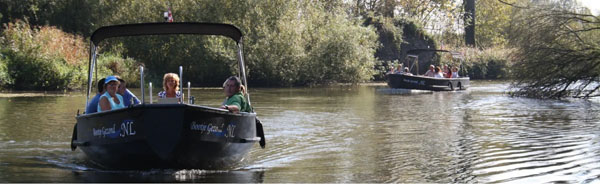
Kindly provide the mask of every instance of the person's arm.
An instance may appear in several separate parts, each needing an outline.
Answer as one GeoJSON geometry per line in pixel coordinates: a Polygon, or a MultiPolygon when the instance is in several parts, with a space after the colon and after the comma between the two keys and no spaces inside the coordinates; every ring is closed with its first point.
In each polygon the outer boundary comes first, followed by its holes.
{"type": "Polygon", "coordinates": [[[101,97],[99,103],[101,110],[102,111],[106,111],[111,110],[111,108],[110,103],[106,97],[101,97]]]}
{"type": "Polygon", "coordinates": [[[238,105],[237,105],[231,104],[233,105],[225,105],[220,108],[222,108],[231,111],[229,112],[238,113],[240,110],[238,105]]]}
{"type": "Polygon", "coordinates": [[[228,100],[227,102],[229,102],[228,104],[221,106],[221,108],[229,110],[231,112],[236,113],[240,112],[241,103],[240,105],[241,99],[240,99],[236,97],[232,97],[236,99],[231,99],[231,101],[228,100]]]}

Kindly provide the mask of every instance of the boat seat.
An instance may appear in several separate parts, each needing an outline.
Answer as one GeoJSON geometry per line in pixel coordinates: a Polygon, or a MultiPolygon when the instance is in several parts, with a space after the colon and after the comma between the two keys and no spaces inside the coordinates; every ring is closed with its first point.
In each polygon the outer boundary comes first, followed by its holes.
{"type": "Polygon", "coordinates": [[[179,103],[178,98],[158,98],[158,102],[156,103],[161,104],[175,104],[179,103]]]}

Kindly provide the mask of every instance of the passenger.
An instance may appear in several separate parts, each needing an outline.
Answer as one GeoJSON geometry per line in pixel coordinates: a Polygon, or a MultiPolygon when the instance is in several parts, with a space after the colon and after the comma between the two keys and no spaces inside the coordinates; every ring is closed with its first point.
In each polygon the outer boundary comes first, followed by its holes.
{"type": "Polygon", "coordinates": [[[138,98],[129,90],[126,87],[126,82],[122,79],[119,77],[117,77],[120,83],[119,87],[118,92],[123,98],[124,102],[124,106],[126,106],[126,107],[132,104],[141,104],[138,98]],[[133,100],[133,103],[132,102],[133,100]]]}
{"type": "Polygon", "coordinates": [[[430,64],[429,69],[424,75],[428,77],[434,77],[435,75],[435,70],[434,72],[435,67],[434,65],[431,65],[430,64]]]}
{"type": "Polygon", "coordinates": [[[173,73],[168,73],[164,75],[163,80],[163,89],[165,90],[158,93],[159,98],[177,98],[180,104],[182,95],[180,91],[179,90],[179,86],[180,80],[177,74],[173,73]]]}
{"type": "Polygon", "coordinates": [[[104,89],[105,87],[106,91],[100,98],[98,105],[98,112],[99,112],[124,108],[122,96],[117,93],[119,85],[119,83],[118,79],[114,76],[109,76],[105,78],[104,89]]]}
{"type": "Polygon", "coordinates": [[[459,78],[458,72],[458,68],[455,66],[453,67],[452,68],[452,78],[459,78]]]}
{"type": "Polygon", "coordinates": [[[434,78],[444,78],[443,75],[443,74],[440,67],[438,66],[439,67],[435,67],[435,71],[434,78]]]}
{"type": "Polygon", "coordinates": [[[389,67],[390,69],[388,72],[388,74],[393,74],[395,70],[394,71],[394,67],[390,65],[389,67]]]}
{"type": "Polygon", "coordinates": [[[244,85],[240,85],[240,91],[244,97],[246,94],[246,90],[244,85]]]}
{"type": "Polygon", "coordinates": [[[220,108],[230,110],[228,111],[236,113],[239,112],[251,112],[252,110],[250,106],[246,100],[242,92],[242,88],[241,81],[238,77],[233,76],[229,78],[224,82],[223,86],[225,95],[226,95],[226,100],[220,108]]]}
{"type": "Polygon", "coordinates": [[[444,68],[444,77],[447,78],[452,78],[452,74],[451,67],[447,65],[445,65],[444,68]]]}
{"type": "Polygon", "coordinates": [[[410,71],[408,67],[404,67],[404,73],[403,74],[411,76],[413,75],[410,71]]]}
{"type": "Polygon", "coordinates": [[[442,68],[441,72],[442,70],[442,76],[444,76],[445,78],[447,69],[448,68],[447,65],[440,65],[442,66],[441,70],[442,68]]]}
{"type": "Polygon", "coordinates": [[[99,100],[101,96],[105,91],[104,87],[103,87],[105,82],[105,78],[103,78],[98,81],[97,86],[98,91],[97,93],[92,99],[87,106],[85,112],[85,114],[95,113],[98,112],[98,106],[99,100]]]}
{"type": "Polygon", "coordinates": [[[397,68],[395,72],[397,74],[402,74],[403,72],[403,64],[398,64],[397,68]]]}

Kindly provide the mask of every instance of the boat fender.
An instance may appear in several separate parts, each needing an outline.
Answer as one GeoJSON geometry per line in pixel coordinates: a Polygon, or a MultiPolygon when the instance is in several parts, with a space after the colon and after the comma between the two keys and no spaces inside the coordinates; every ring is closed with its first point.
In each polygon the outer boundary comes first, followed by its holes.
{"type": "Polygon", "coordinates": [[[74,127],[72,136],[71,145],[71,150],[74,151],[76,150],[77,146],[75,143],[77,138],[77,122],[74,127]]]}
{"type": "Polygon", "coordinates": [[[259,142],[259,145],[264,149],[266,145],[266,142],[264,134],[263,127],[261,122],[257,117],[255,120],[256,126],[256,130],[257,136],[259,136],[261,138],[259,142]]]}

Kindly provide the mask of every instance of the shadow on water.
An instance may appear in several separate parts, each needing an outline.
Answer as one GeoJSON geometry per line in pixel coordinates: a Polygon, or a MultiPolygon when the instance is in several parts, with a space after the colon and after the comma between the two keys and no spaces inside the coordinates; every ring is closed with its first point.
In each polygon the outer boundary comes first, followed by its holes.
{"type": "Polygon", "coordinates": [[[77,171],[73,172],[73,177],[74,181],[93,182],[191,182],[214,183],[259,183],[263,182],[264,171],[260,170],[233,170],[227,171],[205,170],[148,170],[146,171],[93,171],[95,172],[77,171]]]}
{"type": "MultiPolygon", "coordinates": [[[[2,147],[18,152],[26,153],[12,158],[2,158],[2,162],[0,162],[0,182],[38,182],[42,183],[49,182],[203,182],[214,183],[218,182],[233,183],[258,183],[263,182],[264,169],[256,168],[250,169],[244,168],[229,170],[185,170],[163,169],[135,170],[114,170],[104,169],[89,161],[81,151],[77,151],[73,152],[64,148],[68,144],[62,143],[33,150],[29,148],[19,149],[19,143],[13,142],[15,145],[2,147]]],[[[40,144],[35,147],[42,147],[40,144]]],[[[30,144],[26,146],[35,146],[30,144]]]]}

